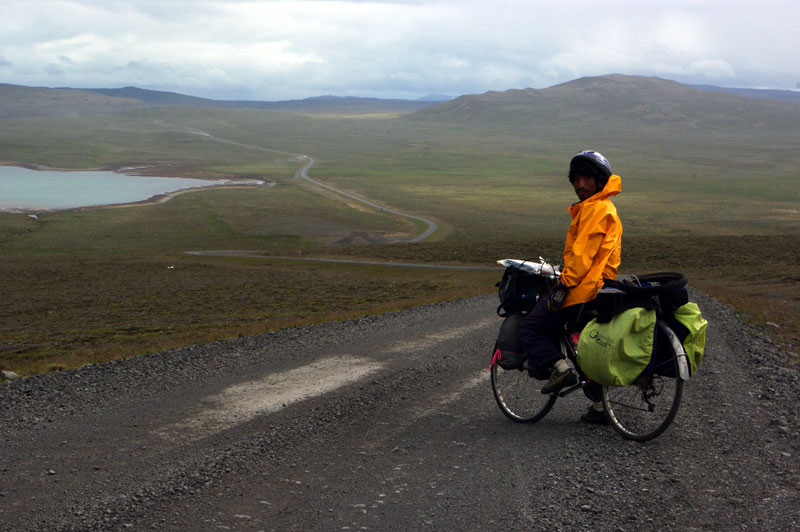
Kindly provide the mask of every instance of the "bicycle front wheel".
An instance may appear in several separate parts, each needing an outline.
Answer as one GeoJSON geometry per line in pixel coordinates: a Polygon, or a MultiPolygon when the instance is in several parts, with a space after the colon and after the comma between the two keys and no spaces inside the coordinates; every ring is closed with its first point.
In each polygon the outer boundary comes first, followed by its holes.
{"type": "Polygon", "coordinates": [[[609,420],[616,431],[625,438],[641,442],[651,440],[663,433],[672,422],[679,408],[684,382],[679,376],[678,357],[682,356],[671,343],[665,342],[658,347],[670,352],[665,356],[660,356],[652,371],[640,377],[631,385],[622,387],[603,387],[603,404],[609,420]]]}
{"type": "Polygon", "coordinates": [[[541,389],[545,383],[530,376],[527,368],[506,370],[496,363],[491,366],[491,382],[494,396],[500,409],[506,417],[517,422],[533,423],[543,418],[551,409],[557,398],[557,394],[542,394],[541,389]]]}

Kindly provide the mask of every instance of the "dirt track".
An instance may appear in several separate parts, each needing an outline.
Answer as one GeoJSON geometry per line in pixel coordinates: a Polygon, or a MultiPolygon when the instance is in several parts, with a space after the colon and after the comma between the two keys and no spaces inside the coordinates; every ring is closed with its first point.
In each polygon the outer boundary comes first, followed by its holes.
{"type": "Polygon", "coordinates": [[[331,192],[336,195],[380,211],[388,212],[396,215],[423,223],[427,228],[418,235],[409,237],[403,241],[414,243],[425,241],[438,230],[438,224],[432,220],[391,208],[368,199],[348,192],[324,183],[310,177],[308,173],[315,163],[314,159],[307,155],[282,151],[220,138],[203,131],[191,128],[178,128],[179,130],[189,134],[201,136],[211,141],[236,146],[242,148],[283,155],[294,158],[303,165],[295,172],[295,178],[300,179],[331,192]]]}
{"type": "Polygon", "coordinates": [[[494,314],[495,297],[476,298],[351,321],[226,341],[11,382],[0,386],[0,412],[4,421],[0,450],[0,530],[477,530],[797,530],[799,523],[798,368],[787,368],[781,353],[713,299],[694,294],[710,323],[706,361],[689,383],[675,424],[658,439],[645,445],[624,441],[607,427],[585,426],[576,421],[586,402],[576,394],[559,401],[547,418],[532,426],[507,421],[494,404],[488,380],[489,353],[499,321],[494,314]]]}

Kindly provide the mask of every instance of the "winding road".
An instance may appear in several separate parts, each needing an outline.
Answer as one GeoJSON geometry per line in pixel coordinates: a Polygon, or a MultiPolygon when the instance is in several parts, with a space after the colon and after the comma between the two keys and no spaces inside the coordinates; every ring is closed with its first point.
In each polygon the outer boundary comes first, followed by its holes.
{"type": "Polygon", "coordinates": [[[432,220],[392,208],[386,207],[370,200],[342,190],[309,177],[308,172],[316,162],[311,156],[290,152],[282,151],[220,138],[203,131],[191,128],[175,128],[182,132],[200,136],[216,142],[232,145],[240,147],[295,157],[306,162],[295,174],[296,178],[304,180],[316,186],[383,212],[389,213],[416,221],[421,222],[426,225],[426,229],[419,235],[409,238],[406,242],[415,243],[425,241],[438,230],[438,224],[432,220]]]}
{"type": "Polygon", "coordinates": [[[391,208],[385,207],[374,202],[341,190],[313,179],[308,176],[308,171],[314,164],[314,159],[308,156],[302,156],[309,160],[303,167],[299,169],[295,175],[300,178],[307,180],[315,185],[364,204],[379,210],[421,222],[427,225],[426,230],[419,235],[408,240],[410,243],[422,242],[428,239],[438,228],[438,224],[429,219],[411,214],[391,208]]]}

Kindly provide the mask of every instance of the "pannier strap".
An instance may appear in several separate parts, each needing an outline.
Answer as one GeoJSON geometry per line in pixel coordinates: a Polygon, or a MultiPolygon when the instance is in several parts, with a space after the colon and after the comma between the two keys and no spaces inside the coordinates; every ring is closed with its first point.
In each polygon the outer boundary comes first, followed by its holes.
{"type": "Polygon", "coordinates": [[[688,281],[687,277],[683,273],[675,272],[659,272],[653,273],[626,277],[618,280],[605,280],[605,287],[615,288],[625,292],[630,295],[651,296],[658,296],[679,290],[685,287],[688,281]]]}

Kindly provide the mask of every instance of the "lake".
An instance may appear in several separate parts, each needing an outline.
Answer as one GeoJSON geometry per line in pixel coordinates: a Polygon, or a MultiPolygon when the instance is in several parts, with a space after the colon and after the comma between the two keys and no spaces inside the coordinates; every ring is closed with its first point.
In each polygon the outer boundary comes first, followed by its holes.
{"type": "Polygon", "coordinates": [[[131,203],[141,201],[159,195],[189,188],[218,186],[231,183],[227,181],[214,181],[197,179],[136,176],[106,171],[40,171],[12,166],[0,166],[0,211],[13,212],[17,211],[58,210],[81,207],[131,203]]]}

